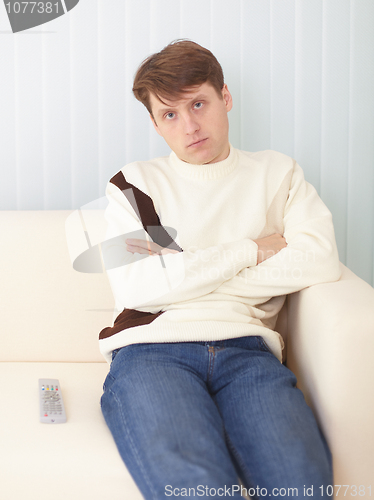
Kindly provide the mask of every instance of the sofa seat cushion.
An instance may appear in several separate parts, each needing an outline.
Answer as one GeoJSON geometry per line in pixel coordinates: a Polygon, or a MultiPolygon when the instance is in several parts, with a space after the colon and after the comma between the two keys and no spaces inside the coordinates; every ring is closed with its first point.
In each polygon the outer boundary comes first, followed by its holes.
{"type": "Polygon", "coordinates": [[[0,366],[0,392],[2,404],[0,415],[0,442],[1,498],[15,500],[46,500],[51,498],[75,500],[89,499],[94,500],[141,500],[142,496],[128,472],[121,459],[102,415],[100,405],[102,386],[109,368],[106,363],[64,363],[2,362],[0,366]],[[43,424],[39,422],[38,378],[57,378],[60,382],[67,415],[67,424],[43,424]]]}

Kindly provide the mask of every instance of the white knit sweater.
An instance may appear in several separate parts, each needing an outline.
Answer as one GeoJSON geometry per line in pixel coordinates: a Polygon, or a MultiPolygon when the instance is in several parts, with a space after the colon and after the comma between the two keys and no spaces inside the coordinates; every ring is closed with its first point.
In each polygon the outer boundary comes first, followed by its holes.
{"type": "Polygon", "coordinates": [[[280,361],[284,341],[274,329],[277,317],[287,294],[317,283],[338,280],[340,275],[339,262],[331,215],[314,188],[306,182],[300,166],[288,156],[272,151],[249,153],[231,147],[229,156],[221,162],[204,165],[194,165],[183,162],[172,152],[170,156],[127,165],[109,182],[106,193],[109,201],[106,216],[109,229],[103,254],[117,309],[122,312],[113,327],[105,328],[100,335],[100,350],[109,363],[114,349],[133,343],[199,341],[219,340],[250,335],[260,335],[280,361]],[[150,197],[161,224],[174,239],[181,252],[162,256],[143,256],[126,252],[125,237],[149,238],[149,233],[157,241],[157,223],[145,223],[148,234],[144,231],[140,216],[153,210],[142,207],[142,198],[136,195],[133,186],[150,197]],[[288,245],[274,256],[257,265],[257,244],[252,241],[276,233],[283,234],[288,245]]]}

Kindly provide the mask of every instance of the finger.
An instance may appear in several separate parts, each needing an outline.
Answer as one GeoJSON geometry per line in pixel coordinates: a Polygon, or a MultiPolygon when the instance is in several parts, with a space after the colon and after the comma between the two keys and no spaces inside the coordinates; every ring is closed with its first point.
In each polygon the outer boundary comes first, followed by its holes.
{"type": "Polygon", "coordinates": [[[157,255],[157,253],[145,248],[136,246],[127,245],[127,251],[134,254],[135,253],[150,255],[157,255]]]}
{"type": "Polygon", "coordinates": [[[167,248],[163,248],[161,252],[161,254],[168,254],[173,253],[171,254],[179,253],[179,251],[172,249],[167,248]]]}
{"type": "Polygon", "coordinates": [[[127,245],[131,246],[132,247],[137,247],[147,251],[146,252],[146,253],[153,254],[157,254],[160,252],[161,248],[159,245],[153,242],[147,240],[137,239],[127,239],[126,241],[127,245]]]}
{"type": "Polygon", "coordinates": [[[137,239],[126,239],[126,244],[136,247],[147,248],[147,244],[148,244],[147,240],[137,239]]]}

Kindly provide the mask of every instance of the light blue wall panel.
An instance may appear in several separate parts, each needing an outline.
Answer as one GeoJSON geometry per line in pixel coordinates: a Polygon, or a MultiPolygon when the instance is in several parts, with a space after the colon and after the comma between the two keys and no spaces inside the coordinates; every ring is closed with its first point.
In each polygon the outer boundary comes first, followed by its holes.
{"type": "Polygon", "coordinates": [[[215,3],[211,15],[211,44],[210,48],[220,62],[224,70],[225,81],[233,97],[233,107],[229,115],[230,123],[230,139],[232,143],[240,146],[240,128],[241,106],[241,95],[240,88],[241,80],[240,76],[241,70],[241,4],[240,0],[231,0],[229,9],[224,1],[215,3]],[[230,43],[227,43],[229,34],[230,43]]]}
{"type": "Polygon", "coordinates": [[[302,0],[297,0],[295,12],[295,95],[294,150],[293,155],[302,167],[308,180],[320,191],[321,132],[321,97],[322,87],[321,83],[322,73],[322,1],[306,2],[302,0]]]}
{"type": "Polygon", "coordinates": [[[86,204],[102,195],[99,184],[99,115],[98,80],[99,74],[98,59],[98,3],[94,2],[94,6],[87,2],[81,2],[75,11],[71,11],[70,20],[70,71],[71,97],[70,101],[71,113],[71,153],[72,175],[72,201],[74,206],[86,204]]]}
{"type": "Polygon", "coordinates": [[[271,27],[270,22],[270,3],[262,0],[254,0],[250,2],[242,0],[242,8],[241,31],[242,35],[241,60],[241,147],[245,150],[254,151],[270,149],[271,141],[271,70],[270,57],[271,53],[270,38],[271,27]]]}
{"type": "MultiPolygon", "coordinates": [[[[151,157],[150,146],[151,136],[155,135],[147,112],[143,105],[136,100],[132,94],[133,80],[137,69],[143,60],[151,54],[150,41],[150,29],[151,25],[150,8],[150,0],[140,0],[136,2],[126,0],[125,21],[122,27],[125,35],[125,46],[118,45],[115,59],[118,64],[122,64],[126,69],[125,79],[122,83],[120,93],[125,96],[125,112],[120,120],[125,120],[126,134],[124,138],[125,144],[125,152],[123,159],[123,164],[138,160],[146,160],[151,157]]],[[[124,1],[118,0],[118,12],[121,13],[121,5],[124,1]]]]}
{"type": "Polygon", "coordinates": [[[294,157],[295,138],[294,140],[295,131],[294,129],[295,121],[295,4],[294,0],[285,0],[281,2],[277,0],[271,0],[270,18],[271,56],[270,62],[271,66],[271,71],[270,75],[271,81],[271,148],[294,157]]]}
{"type": "Polygon", "coordinates": [[[43,157],[44,183],[43,200],[45,209],[63,209],[72,204],[73,183],[71,154],[72,150],[71,124],[72,116],[71,111],[70,30],[70,18],[63,16],[56,20],[54,28],[56,32],[51,34],[47,33],[50,29],[47,24],[40,27],[44,33],[41,37],[42,43],[42,99],[41,103],[42,107],[43,125],[42,135],[43,139],[43,157]]]}
{"type": "Polygon", "coordinates": [[[37,209],[41,202],[44,203],[44,149],[43,132],[44,128],[43,109],[43,56],[42,52],[43,40],[42,36],[28,36],[27,44],[19,37],[15,42],[15,137],[17,181],[17,206],[21,209],[37,209]]]}
{"type": "MultiPolygon", "coordinates": [[[[6,70],[1,76],[0,85],[0,139],[1,143],[0,152],[0,210],[14,210],[18,209],[18,176],[16,148],[16,74],[15,70],[16,64],[16,49],[14,41],[10,36],[3,36],[0,45],[0,59],[6,70]]],[[[1,29],[5,25],[0,25],[1,29]]]]}
{"type": "Polygon", "coordinates": [[[348,192],[347,206],[348,210],[347,245],[347,265],[358,274],[368,281],[372,279],[373,271],[374,188],[374,115],[372,111],[374,107],[374,4],[371,0],[357,0],[352,2],[351,19],[350,116],[349,167],[348,192]]]}
{"type": "Polygon", "coordinates": [[[125,61],[123,50],[126,46],[126,30],[124,29],[126,16],[121,0],[112,0],[110,9],[105,8],[105,4],[101,2],[98,6],[98,38],[97,42],[98,50],[98,128],[99,140],[98,144],[99,166],[99,189],[102,194],[102,188],[111,177],[115,173],[123,166],[128,145],[132,141],[127,135],[125,118],[128,113],[126,105],[126,95],[125,91],[127,84],[126,76],[130,70],[125,61]],[[113,36],[107,37],[109,31],[113,36]]]}
{"type": "Polygon", "coordinates": [[[321,185],[320,193],[324,200],[328,201],[329,207],[333,215],[334,227],[339,250],[340,259],[345,263],[346,255],[347,221],[347,201],[349,148],[350,66],[351,62],[350,49],[351,39],[350,28],[351,22],[350,17],[351,9],[349,0],[332,0],[323,4],[322,91],[321,114],[321,185]]]}
{"type": "Polygon", "coordinates": [[[217,3],[213,0],[207,0],[202,2],[201,0],[191,0],[187,1],[183,0],[179,0],[180,6],[180,37],[190,39],[200,44],[205,47],[210,47],[213,22],[212,13],[217,3]]]}

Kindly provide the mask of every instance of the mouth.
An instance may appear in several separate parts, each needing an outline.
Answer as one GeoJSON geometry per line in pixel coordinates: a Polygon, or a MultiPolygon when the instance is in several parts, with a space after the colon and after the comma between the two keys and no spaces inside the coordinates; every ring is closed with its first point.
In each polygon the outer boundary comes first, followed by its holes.
{"type": "Polygon", "coordinates": [[[188,144],[188,148],[193,148],[201,146],[201,145],[206,142],[208,138],[205,138],[194,142],[189,145],[188,144]]]}

